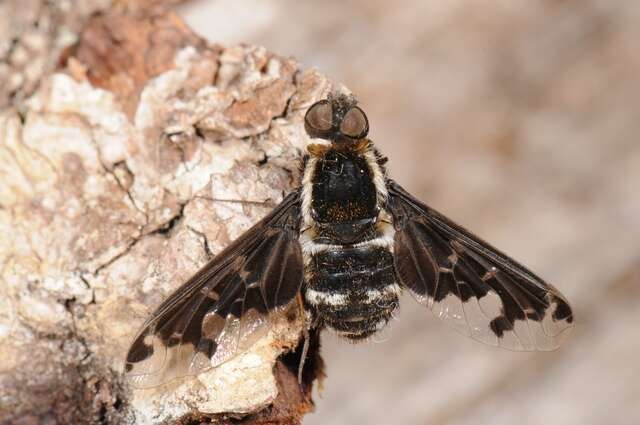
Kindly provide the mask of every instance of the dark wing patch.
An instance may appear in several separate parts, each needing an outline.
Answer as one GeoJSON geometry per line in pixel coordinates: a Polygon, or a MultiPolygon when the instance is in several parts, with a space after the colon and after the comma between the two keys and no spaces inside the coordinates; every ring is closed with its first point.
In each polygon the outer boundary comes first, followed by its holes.
{"type": "Polygon", "coordinates": [[[393,181],[388,180],[389,198],[388,208],[393,216],[396,231],[394,243],[394,264],[398,281],[405,287],[422,303],[432,310],[436,316],[452,325],[459,331],[482,342],[514,350],[550,350],[558,347],[561,334],[573,325],[572,311],[567,301],[559,291],[536,276],[524,267],[413,197],[393,181]]]}
{"type": "Polygon", "coordinates": [[[299,193],[290,195],[265,218],[241,236],[200,270],[188,281],[165,300],[147,320],[132,344],[126,357],[126,373],[131,385],[139,387],[152,387],[180,377],[193,375],[221,364],[247,349],[268,331],[271,316],[288,310],[300,289],[303,279],[303,259],[298,239],[299,229],[299,193]]]}

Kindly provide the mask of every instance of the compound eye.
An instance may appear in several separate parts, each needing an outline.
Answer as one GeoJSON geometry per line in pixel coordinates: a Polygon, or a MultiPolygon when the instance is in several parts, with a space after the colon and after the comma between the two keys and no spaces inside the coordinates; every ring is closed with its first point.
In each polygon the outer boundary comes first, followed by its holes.
{"type": "Polygon", "coordinates": [[[358,139],[366,137],[369,129],[368,120],[364,112],[358,106],[354,106],[345,114],[340,126],[340,132],[344,135],[350,138],[358,139]]]}
{"type": "Polygon", "coordinates": [[[333,119],[333,112],[331,103],[325,99],[321,101],[317,102],[310,107],[305,116],[305,127],[310,136],[315,137],[321,137],[323,133],[325,133],[331,130],[333,126],[332,117],[333,119]]]}

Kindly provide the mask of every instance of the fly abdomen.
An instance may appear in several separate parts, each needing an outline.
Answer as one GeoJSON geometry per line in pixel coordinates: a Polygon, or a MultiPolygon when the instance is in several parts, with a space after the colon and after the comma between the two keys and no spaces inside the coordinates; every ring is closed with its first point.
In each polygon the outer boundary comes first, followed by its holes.
{"type": "Polygon", "coordinates": [[[388,247],[379,245],[375,239],[354,246],[344,245],[316,245],[317,252],[313,254],[309,265],[310,271],[305,294],[305,299],[321,324],[333,329],[343,336],[353,339],[366,338],[382,328],[389,321],[398,305],[399,286],[394,282],[393,259],[388,247]]]}

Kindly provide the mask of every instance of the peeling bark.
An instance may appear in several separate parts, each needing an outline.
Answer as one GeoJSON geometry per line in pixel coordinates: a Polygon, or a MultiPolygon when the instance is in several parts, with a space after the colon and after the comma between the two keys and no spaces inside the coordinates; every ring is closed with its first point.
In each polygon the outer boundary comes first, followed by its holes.
{"type": "Polygon", "coordinates": [[[299,69],[297,63],[253,46],[224,47],[209,44],[194,34],[175,15],[157,10],[146,13],[118,10],[91,17],[59,60],[60,68],[22,91],[25,101],[0,113],[0,292],[0,422],[43,423],[127,423],[194,422],[207,417],[224,424],[245,416],[245,423],[296,423],[311,408],[310,387],[320,363],[317,343],[302,395],[289,359],[277,357],[299,344],[299,331],[285,324],[278,326],[252,350],[202,377],[147,392],[133,391],[122,384],[123,357],[136,331],[152,308],[219,251],[260,218],[297,182],[297,162],[308,141],[301,121],[306,108],[330,89],[330,82],[316,71],[299,69]]]}

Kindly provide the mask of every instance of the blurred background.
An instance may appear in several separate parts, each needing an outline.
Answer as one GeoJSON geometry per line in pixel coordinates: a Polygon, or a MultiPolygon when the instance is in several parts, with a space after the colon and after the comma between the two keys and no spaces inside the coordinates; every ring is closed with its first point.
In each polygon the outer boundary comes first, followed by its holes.
{"type": "Polygon", "coordinates": [[[390,159],[390,173],[417,196],[524,263],[560,289],[574,305],[577,322],[572,335],[558,351],[547,353],[512,353],[481,345],[454,332],[406,297],[387,342],[352,345],[325,334],[323,350],[328,374],[315,414],[307,416],[305,424],[545,424],[640,424],[640,237],[640,50],[640,2],[633,0],[544,0],[536,1],[406,0],[391,2],[381,0],[302,2],[293,0],[191,1],[177,9],[192,27],[210,41],[230,45],[246,42],[261,45],[283,56],[294,56],[306,67],[314,67],[350,88],[360,99],[371,123],[370,137],[390,159]]]}

